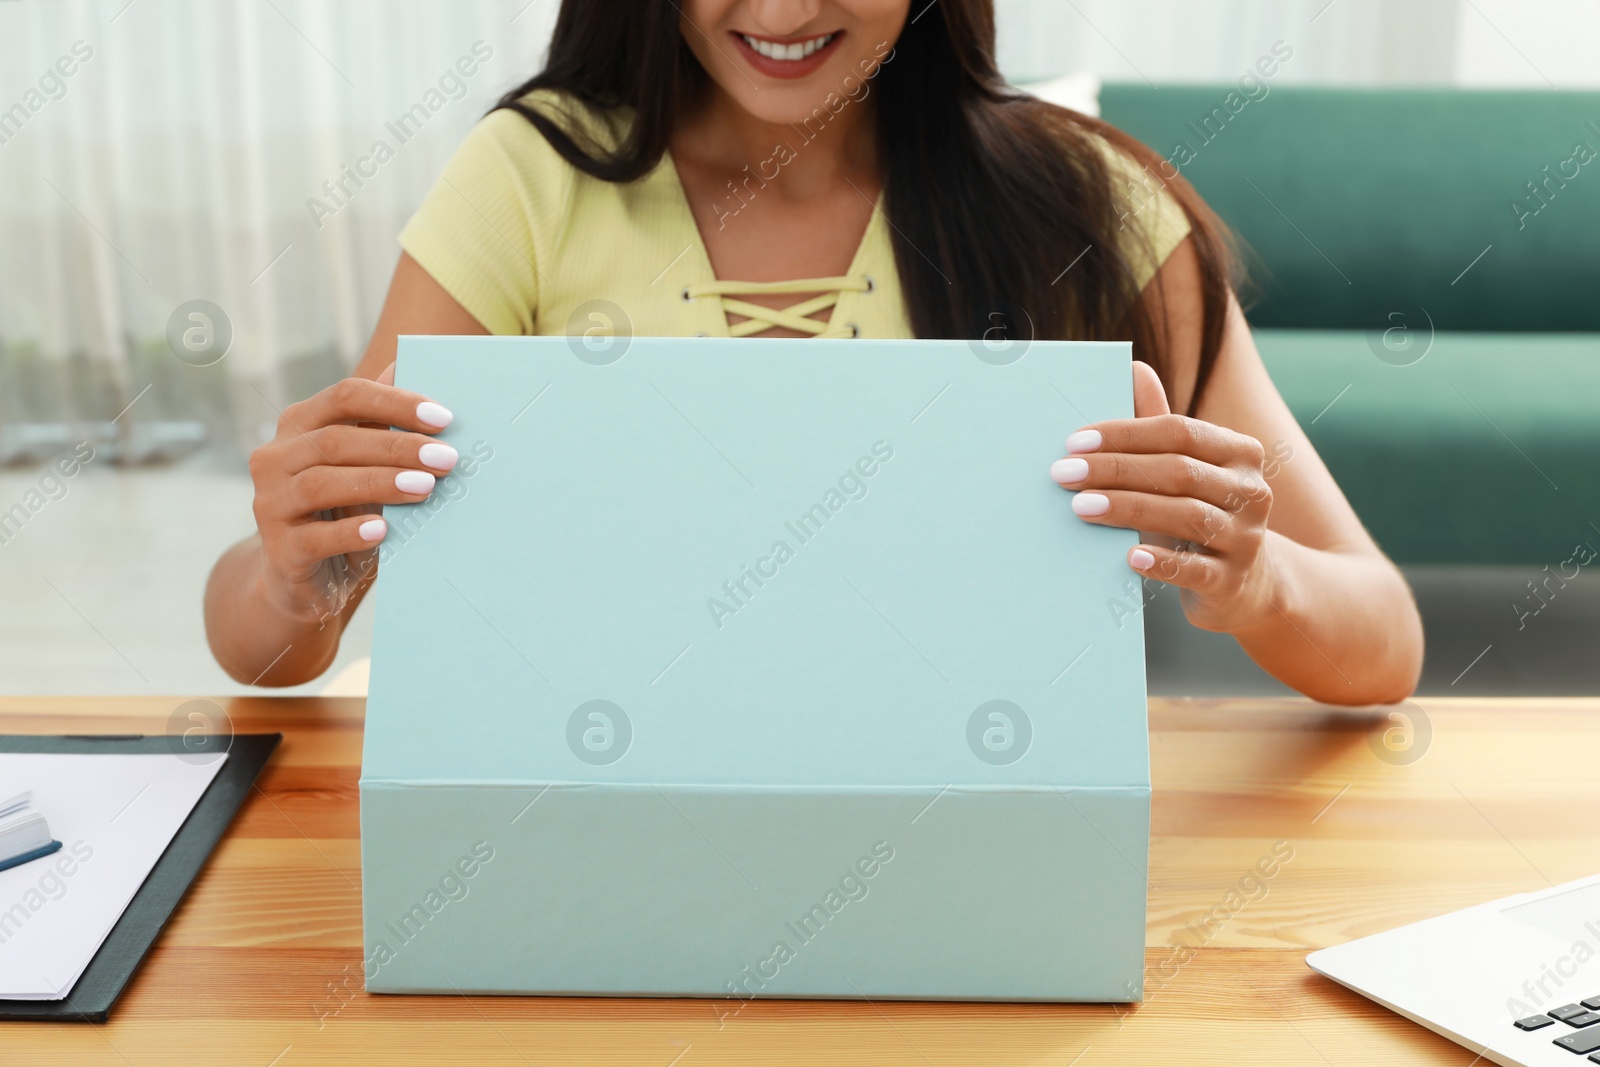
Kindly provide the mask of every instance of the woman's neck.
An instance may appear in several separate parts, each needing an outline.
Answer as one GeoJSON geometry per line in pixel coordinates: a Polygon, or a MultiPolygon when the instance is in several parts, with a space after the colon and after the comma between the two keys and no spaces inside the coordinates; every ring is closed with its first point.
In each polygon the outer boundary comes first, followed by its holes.
{"type": "Polygon", "coordinates": [[[725,172],[730,180],[738,181],[747,167],[786,197],[804,199],[836,190],[842,182],[849,181],[871,197],[880,184],[870,98],[857,101],[833,93],[806,118],[792,123],[771,122],[747,111],[713,83],[674,130],[671,147],[674,157],[704,171],[725,172]]]}

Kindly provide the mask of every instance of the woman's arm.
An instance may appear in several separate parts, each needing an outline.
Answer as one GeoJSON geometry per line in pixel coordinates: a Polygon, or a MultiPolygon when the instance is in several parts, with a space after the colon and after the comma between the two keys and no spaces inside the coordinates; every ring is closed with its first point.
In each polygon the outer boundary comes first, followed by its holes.
{"type": "Polygon", "coordinates": [[[1186,617],[1202,628],[1231,633],[1261,668],[1317,701],[1340,704],[1398,703],[1413,691],[1422,667],[1423,639],[1420,618],[1406,581],[1372,541],[1272,383],[1260,359],[1241,309],[1231,297],[1223,346],[1194,418],[1171,415],[1186,406],[1196,377],[1202,324],[1199,269],[1187,239],[1168,259],[1145,292],[1157,323],[1166,322],[1171,344],[1169,381],[1161,383],[1145,364],[1135,364],[1135,419],[1095,424],[1068,441],[1072,456],[1051,468],[1059,483],[1080,492],[1073,509],[1087,521],[1148,531],[1128,558],[1136,570],[1181,588],[1186,617]]]}
{"type": "Polygon", "coordinates": [[[449,422],[449,412],[426,398],[394,387],[392,367],[400,334],[482,334],[488,332],[409,256],[402,252],[371,342],[352,376],[283,411],[275,438],[250,455],[257,533],[226,550],[209,576],[204,604],[207,639],[218,662],[236,681],[267,686],[293,686],[319,676],[333,660],[345,625],[377,574],[377,546],[387,531],[377,514],[383,504],[420,502],[430,494],[435,479],[455,465],[454,450],[428,437],[449,422]]]}

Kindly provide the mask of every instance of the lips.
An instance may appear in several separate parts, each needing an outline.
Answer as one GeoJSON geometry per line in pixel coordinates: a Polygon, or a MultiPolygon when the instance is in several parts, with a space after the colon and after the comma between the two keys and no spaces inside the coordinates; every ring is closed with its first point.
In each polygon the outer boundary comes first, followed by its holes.
{"type": "Polygon", "coordinates": [[[746,62],[760,73],[772,77],[786,79],[805,77],[820,68],[831,55],[844,35],[843,31],[788,38],[762,37],[730,30],[729,36],[746,62]]]}

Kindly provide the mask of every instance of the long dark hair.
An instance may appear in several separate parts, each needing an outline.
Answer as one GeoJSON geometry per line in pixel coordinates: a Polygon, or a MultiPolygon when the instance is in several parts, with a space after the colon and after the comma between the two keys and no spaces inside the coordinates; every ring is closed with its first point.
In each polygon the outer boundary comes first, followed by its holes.
{"type": "MultiPolygon", "coordinates": [[[[878,148],[897,267],[913,331],[923,338],[978,338],[997,323],[1021,336],[1058,339],[1127,339],[1174,393],[1168,329],[1141,297],[1123,228],[1128,207],[1094,138],[1101,137],[1147,170],[1152,190],[1163,186],[1187,214],[1199,266],[1204,317],[1198,371],[1188,408],[1193,412],[1218,357],[1235,264],[1228,232],[1186,181],[1151,149],[1103,122],[1015,92],[1001,78],[994,61],[995,27],[992,0],[944,0],[907,25],[875,80],[878,148]]],[[[660,164],[678,118],[710,80],[682,38],[677,6],[656,0],[562,0],[545,69],[503,97],[497,106],[519,112],[576,168],[603,181],[626,182],[642,178],[660,164]],[[631,112],[631,121],[610,148],[521,98],[541,88],[569,96],[602,115],[631,112]]]]}

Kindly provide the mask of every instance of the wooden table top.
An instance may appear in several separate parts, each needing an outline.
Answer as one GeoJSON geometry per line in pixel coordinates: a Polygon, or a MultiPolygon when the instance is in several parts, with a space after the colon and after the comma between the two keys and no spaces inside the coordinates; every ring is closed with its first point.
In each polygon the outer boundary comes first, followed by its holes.
{"type": "MultiPolygon", "coordinates": [[[[1218,1064],[1468,1064],[1473,1054],[1313,974],[1302,961],[1308,951],[1468,905],[1596,873],[1600,850],[1600,776],[1586,757],[1600,731],[1600,699],[1424,699],[1402,707],[1418,724],[1408,737],[1384,711],[1340,711],[1296,700],[1153,700],[1151,706],[1153,801],[1146,1001],[1139,1006],[755,1001],[728,1018],[722,1001],[368,995],[362,992],[358,783],[364,701],[354,698],[249,698],[219,700],[239,733],[283,731],[285,738],[249,801],[106,1024],[5,1023],[0,1051],[4,1063],[247,1064],[256,1067],[338,1064],[787,1064],[1218,1064]],[[1247,870],[1276,847],[1293,855],[1253,898],[1230,896],[1247,870]]],[[[0,698],[0,733],[162,733],[182,698],[0,698]]]]}

